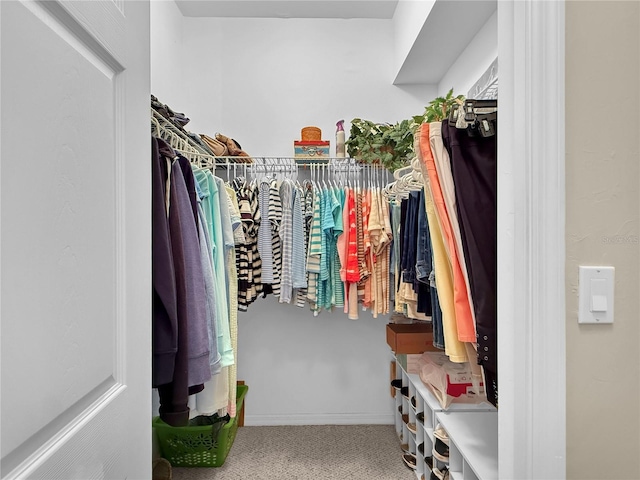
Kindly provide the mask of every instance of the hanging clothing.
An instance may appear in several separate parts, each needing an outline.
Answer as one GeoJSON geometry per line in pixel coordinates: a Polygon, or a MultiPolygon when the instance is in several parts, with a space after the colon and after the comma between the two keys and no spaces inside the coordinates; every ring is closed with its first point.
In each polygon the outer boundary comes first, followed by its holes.
{"type": "MultiPolygon", "coordinates": [[[[263,284],[274,284],[274,279],[273,251],[271,227],[270,223],[265,221],[260,223],[258,234],[258,249],[262,262],[262,273],[261,277],[263,284]]],[[[269,219],[269,205],[270,185],[268,179],[263,179],[259,184],[259,205],[261,218],[269,219]]]]}
{"type": "Polygon", "coordinates": [[[244,231],[245,243],[236,246],[236,263],[238,275],[238,311],[247,311],[249,305],[255,301],[263,290],[261,278],[262,270],[262,264],[257,245],[257,240],[261,219],[256,191],[240,176],[234,180],[232,184],[236,194],[244,231]]]}
{"type": "MultiPolygon", "coordinates": [[[[469,260],[467,267],[475,310],[478,350],[478,363],[484,368],[486,397],[490,402],[497,406],[498,389],[497,374],[498,365],[497,352],[497,155],[497,135],[486,137],[480,135],[470,136],[468,131],[450,127],[444,122],[442,129],[443,141],[450,155],[460,222],[463,248],[465,255],[469,260]]],[[[496,131],[497,121],[489,119],[492,123],[496,131]]]]}
{"type": "Polygon", "coordinates": [[[280,227],[282,219],[282,204],[280,196],[279,185],[278,180],[274,179],[270,181],[269,194],[269,205],[268,209],[269,215],[268,219],[271,227],[273,260],[273,274],[272,291],[275,296],[280,294],[282,259],[282,245],[280,235],[280,227]]]}
{"type": "Polygon", "coordinates": [[[152,162],[153,236],[152,243],[154,252],[153,256],[154,298],[154,369],[163,368],[174,369],[169,376],[167,371],[154,371],[153,377],[158,389],[160,401],[160,417],[172,426],[185,426],[189,419],[188,394],[202,390],[204,382],[210,379],[208,322],[205,304],[198,300],[205,298],[205,284],[203,275],[197,226],[197,200],[194,208],[191,194],[196,195],[193,177],[188,177],[189,189],[182,171],[191,172],[190,165],[178,159],[174,161],[175,153],[164,140],[152,139],[152,162]],[[174,326],[175,330],[169,334],[161,329],[174,326]],[[160,278],[160,274],[172,274],[174,279],[160,278]],[[173,284],[175,287],[175,297],[171,297],[173,284]],[[166,323],[174,320],[170,317],[175,313],[175,323],[166,323]],[[162,351],[157,347],[168,347],[168,351],[162,351]],[[171,261],[166,261],[170,250],[171,261]],[[175,298],[175,310],[171,307],[175,298]],[[176,348],[172,350],[174,339],[176,348]]]}
{"type": "Polygon", "coordinates": [[[206,219],[212,246],[211,254],[213,262],[215,297],[220,300],[215,302],[216,322],[218,333],[218,349],[221,356],[221,368],[234,364],[234,355],[230,340],[227,277],[225,266],[225,253],[233,244],[230,221],[228,213],[224,214],[222,208],[228,205],[226,198],[220,196],[225,195],[224,186],[220,187],[210,170],[200,169],[194,169],[195,177],[204,195],[202,202],[203,209],[206,219]],[[224,233],[225,229],[227,231],[226,240],[224,233]],[[223,231],[223,224],[227,225],[223,231]]]}
{"type": "Polygon", "coordinates": [[[344,206],[343,189],[333,188],[331,191],[331,198],[334,200],[332,236],[330,240],[330,272],[331,290],[332,294],[331,299],[331,307],[336,307],[343,308],[345,296],[342,281],[340,277],[341,264],[338,249],[338,239],[343,233],[343,216],[342,212],[344,206]]]}
{"type": "Polygon", "coordinates": [[[221,368],[221,356],[218,349],[218,321],[216,311],[216,302],[221,300],[216,299],[216,291],[213,259],[212,254],[213,248],[205,214],[203,209],[202,202],[206,196],[196,181],[195,185],[198,196],[198,222],[200,245],[200,254],[205,284],[205,303],[208,331],[209,351],[210,349],[209,360],[210,369],[212,375],[219,373],[221,368]]]}
{"type": "Polygon", "coordinates": [[[172,254],[168,213],[169,199],[169,191],[167,183],[170,177],[171,156],[167,156],[167,149],[170,155],[174,154],[165,142],[152,137],[152,282],[153,286],[152,295],[152,327],[153,343],[152,385],[156,387],[172,382],[178,348],[178,334],[177,293],[174,264],[172,254]]]}
{"type": "MultiPolygon", "coordinates": [[[[231,341],[234,352],[237,352],[238,346],[238,281],[237,268],[235,258],[235,249],[231,249],[228,254],[227,264],[229,269],[229,321],[231,341]]],[[[234,247],[244,243],[244,235],[241,223],[241,217],[234,190],[228,185],[225,187],[229,201],[230,218],[234,234],[234,247]]],[[[237,355],[236,361],[229,369],[229,397],[228,412],[231,418],[237,417],[237,391],[236,387],[237,381],[237,355]]]]}
{"type": "Polygon", "coordinates": [[[322,249],[322,237],[321,216],[322,214],[320,190],[314,185],[313,190],[314,199],[313,204],[313,214],[310,232],[309,245],[307,255],[308,289],[307,295],[310,305],[311,310],[315,312],[320,310],[319,304],[318,289],[322,249]]]}
{"type": "Polygon", "coordinates": [[[304,192],[302,188],[294,188],[294,192],[292,219],[292,287],[297,290],[307,288],[305,257],[306,259],[306,238],[304,214],[303,210],[304,192]]]}
{"type": "MultiPolygon", "coordinates": [[[[450,218],[443,196],[441,185],[436,168],[430,140],[430,124],[422,124],[419,129],[419,138],[421,161],[425,178],[429,178],[428,185],[435,208],[435,212],[442,236],[447,258],[451,266],[453,286],[455,317],[455,324],[458,340],[465,342],[476,342],[475,324],[472,313],[465,280],[462,270],[460,258],[457,254],[454,236],[450,218]]],[[[435,128],[441,128],[441,124],[438,122],[433,124],[435,128]]]]}
{"type": "Polygon", "coordinates": [[[292,182],[288,180],[284,180],[281,185],[279,190],[281,205],[281,218],[279,230],[279,236],[281,248],[281,265],[280,292],[279,299],[280,303],[290,303],[292,298],[293,290],[292,265],[293,257],[293,204],[295,188],[292,182]]]}

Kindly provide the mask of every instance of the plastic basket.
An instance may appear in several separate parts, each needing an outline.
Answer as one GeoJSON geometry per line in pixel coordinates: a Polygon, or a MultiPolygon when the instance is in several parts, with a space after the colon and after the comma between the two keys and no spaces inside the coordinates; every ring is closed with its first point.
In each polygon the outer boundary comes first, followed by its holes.
{"type": "MultiPolygon", "coordinates": [[[[158,417],[154,418],[153,425],[156,431],[162,457],[166,459],[175,467],[219,467],[223,465],[232,446],[238,429],[238,418],[237,416],[221,427],[216,437],[213,436],[213,426],[196,426],[172,427],[164,422],[158,417]]],[[[248,385],[238,385],[237,390],[237,413],[239,414],[242,407],[243,401],[248,389],[248,385]]]]}

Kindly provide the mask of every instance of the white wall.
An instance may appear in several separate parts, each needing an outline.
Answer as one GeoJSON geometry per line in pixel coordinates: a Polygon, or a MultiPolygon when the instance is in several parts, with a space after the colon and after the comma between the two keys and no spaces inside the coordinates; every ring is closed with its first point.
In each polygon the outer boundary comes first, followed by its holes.
{"type": "Polygon", "coordinates": [[[399,72],[418,37],[430,12],[435,4],[435,0],[399,0],[393,17],[394,31],[394,74],[399,72]]]}
{"type": "Polygon", "coordinates": [[[373,319],[368,312],[362,313],[357,321],[350,320],[342,313],[328,314],[324,312],[315,318],[307,309],[279,305],[274,298],[259,299],[247,312],[239,314],[239,343],[238,376],[250,385],[250,396],[245,417],[247,425],[320,424],[351,424],[392,423],[393,404],[389,392],[389,370],[390,350],[385,341],[385,327],[388,317],[373,319]]]}
{"type": "Polygon", "coordinates": [[[155,0],[150,2],[151,46],[151,93],[157,97],[162,102],[180,112],[180,105],[184,103],[183,98],[182,77],[183,73],[182,46],[182,14],[173,0],[155,0]]]}
{"type": "Polygon", "coordinates": [[[299,140],[301,127],[312,125],[321,127],[323,139],[331,141],[332,152],[335,146],[335,122],[345,118],[347,133],[351,118],[357,117],[391,123],[422,113],[424,107],[435,95],[435,87],[409,85],[399,87],[391,85],[394,59],[392,20],[294,19],[243,19],[183,18],[184,40],[183,51],[191,73],[183,75],[187,98],[182,108],[192,120],[190,127],[194,132],[211,134],[219,131],[236,139],[249,154],[260,156],[292,156],[293,140],[299,140]]]}
{"type": "Polygon", "coordinates": [[[438,95],[444,95],[453,87],[455,95],[462,94],[466,96],[469,90],[484,73],[491,64],[498,57],[497,19],[497,10],[483,26],[449,69],[440,81],[438,85],[438,95]]]}

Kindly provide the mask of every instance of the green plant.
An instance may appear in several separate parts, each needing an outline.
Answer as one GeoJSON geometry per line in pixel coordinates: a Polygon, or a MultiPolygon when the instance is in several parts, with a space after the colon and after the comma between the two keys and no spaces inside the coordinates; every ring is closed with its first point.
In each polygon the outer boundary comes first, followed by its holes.
{"type": "Polygon", "coordinates": [[[366,164],[381,164],[391,172],[407,163],[413,152],[413,133],[409,120],[404,120],[395,124],[381,123],[376,123],[358,118],[354,118],[351,122],[350,135],[346,142],[347,151],[350,157],[356,158],[366,164]]]}
{"type": "Polygon", "coordinates": [[[453,89],[451,89],[445,97],[438,97],[431,101],[425,108],[423,115],[419,116],[414,116],[413,120],[416,125],[420,125],[422,123],[427,123],[441,121],[447,119],[452,108],[463,103],[465,98],[463,95],[453,96],[453,89]]]}
{"type": "Polygon", "coordinates": [[[368,164],[381,164],[389,170],[393,171],[407,164],[414,154],[414,134],[417,128],[423,123],[435,122],[447,119],[452,108],[464,102],[464,95],[453,96],[453,88],[443,97],[438,97],[430,102],[425,108],[423,114],[414,116],[409,120],[403,120],[395,124],[383,123],[378,123],[358,118],[352,119],[349,138],[345,142],[348,155],[368,164]]]}

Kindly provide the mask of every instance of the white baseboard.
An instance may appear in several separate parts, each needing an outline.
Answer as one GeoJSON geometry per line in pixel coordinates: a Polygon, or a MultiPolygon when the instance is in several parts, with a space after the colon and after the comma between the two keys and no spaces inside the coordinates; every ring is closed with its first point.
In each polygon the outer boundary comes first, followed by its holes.
{"type": "Polygon", "coordinates": [[[379,424],[394,424],[394,417],[392,413],[387,414],[307,414],[285,415],[245,415],[245,426],[268,426],[291,425],[356,425],[379,424]]]}

